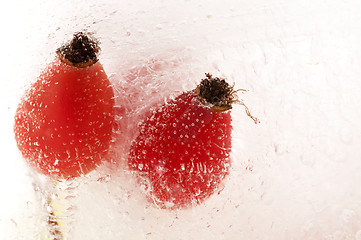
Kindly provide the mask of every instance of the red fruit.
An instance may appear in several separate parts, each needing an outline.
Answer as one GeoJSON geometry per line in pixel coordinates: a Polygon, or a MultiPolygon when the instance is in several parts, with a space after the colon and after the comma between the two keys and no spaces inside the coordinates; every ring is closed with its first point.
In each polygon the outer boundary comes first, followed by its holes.
{"type": "Polygon", "coordinates": [[[76,177],[89,172],[99,165],[108,150],[110,144],[114,119],[114,95],[112,87],[102,66],[97,59],[98,48],[97,43],[82,33],[76,33],[69,45],[64,46],[57,51],[59,58],[47,67],[37,80],[26,93],[16,111],[14,131],[18,147],[29,164],[44,174],[64,178],[76,177]]]}
{"type": "Polygon", "coordinates": [[[148,194],[148,198],[160,207],[173,209],[187,207],[199,204],[209,197],[218,189],[224,178],[228,175],[230,167],[231,135],[232,131],[230,109],[235,100],[235,92],[232,87],[227,84],[224,79],[214,78],[208,73],[207,78],[203,80],[196,90],[184,93],[162,106],[141,124],[140,133],[132,145],[128,162],[129,168],[134,171],[145,188],[148,194]]]}

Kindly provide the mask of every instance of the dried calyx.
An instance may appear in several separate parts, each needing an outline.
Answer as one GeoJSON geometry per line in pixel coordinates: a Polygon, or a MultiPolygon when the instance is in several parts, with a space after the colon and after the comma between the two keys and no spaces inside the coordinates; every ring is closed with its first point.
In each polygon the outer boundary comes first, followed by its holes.
{"type": "Polygon", "coordinates": [[[212,75],[207,72],[206,77],[208,78],[203,79],[196,89],[196,94],[200,97],[201,101],[205,103],[206,105],[210,105],[212,110],[219,112],[228,110],[232,108],[232,104],[238,101],[237,98],[236,91],[234,91],[233,87],[227,83],[225,79],[216,77],[212,77],[212,75]]]}
{"type": "Polygon", "coordinates": [[[92,65],[98,61],[97,56],[100,50],[97,40],[92,39],[86,34],[82,32],[74,33],[73,39],[69,43],[64,45],[58,49],[57,48],[57,53],[61,61],[69,65],[81,68],[87,67],[92,65]]]}

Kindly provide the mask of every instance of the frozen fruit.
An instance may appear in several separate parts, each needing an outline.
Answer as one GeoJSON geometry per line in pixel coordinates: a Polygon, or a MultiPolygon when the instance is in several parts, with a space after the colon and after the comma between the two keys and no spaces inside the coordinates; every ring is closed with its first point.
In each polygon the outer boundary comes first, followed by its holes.
{"type": "Polygon", "coordinates": [[[203,79],[195,90],[183,93],[177,97],[169,101],[151,114],[140,126],[139,134],[133,142],[131,148],[128,161],[129,168],[137,175],[139,181],[145,188],[149,200],[153,202],[161,208],[176,209],[196,205],[208,198],[219,188],[224,178],[228,175],[230,168],[231,134],[232,130],[230,109],[233,103],[237,102],[236,91],[223,78],[215,78],[207,73],[207,78],[203,79]]]}
{"type": "Polygon", "coordinates": [[[58,49],[55,61],[48,66],[26,92],[19,105],[16,112],[14,130],[17,144],[22,154],[29,164],[44,174],[61,178],[76,177],[91,171],[99,164],[107,152],[111,141],[114,118],[114,95],[112,86],[102,66],[97,57],[99,51],[98,42],[85,33],[80,32],[75,34],[71,42],[58,49]]]}

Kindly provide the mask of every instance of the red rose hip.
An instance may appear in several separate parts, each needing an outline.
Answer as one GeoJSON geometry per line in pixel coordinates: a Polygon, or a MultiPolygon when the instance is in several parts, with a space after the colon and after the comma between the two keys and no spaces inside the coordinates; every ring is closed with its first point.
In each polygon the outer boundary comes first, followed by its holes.
{"type": "Polygon", "coordinates": [[[230,167],[231,135],[232,130],[230,110],[233,103],[237,102],[235,92],[232,87],[224,79],[214,78],[207,73],[207,78],[202,80],[194,91],[186,92],[165,104],[156,111],[140,125],[140,131],[131,148],[128,163],[129,167],[137,176],[141,184],[145,186],[147,193],[148,199],[160,207],[174,209],[188,207],[199,204],[209,197],[218,189],[224,178],[228,175],[230,167]]]}
{"type": "Polygon", "coordinates": [[[112,87],[97,56],[99,49],[97,42],[85,34],[80,32],[75,34],[70,43],[57,49],[57,59],[43,71],[35,83],[33,83],[22,99],[16,111],[14,131],[17,144],[23,156],[31,166],[44,174],[60,178],[78,177],[91,171],[99,164],[107,152],[111,141],[114,118],[114,95],[112,87]]]}

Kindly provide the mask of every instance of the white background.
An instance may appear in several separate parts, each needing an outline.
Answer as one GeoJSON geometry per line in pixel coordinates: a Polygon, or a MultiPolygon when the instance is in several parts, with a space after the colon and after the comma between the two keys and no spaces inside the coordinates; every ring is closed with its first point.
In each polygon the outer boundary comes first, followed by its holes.
{"type": "MultiPolygon", "coordinates": [[[[16,148],[12,130],[14,111],[22,93],[52,58],[53,51],[75,31],[86,29],[96,32],[103,44],[102,61],[107,73],[112,73],[112,82],[118,84],[128,67],[145,65],[151,58],[179,64],[176,68],[166,68],[154,75],[161,88],[173,92],[191,88],[207,71],[226,77],[238,87],[250,90],[241,96],[253,113],[262,121],[257,126],[245,115],[241,106],[233,108],[233,169],[222,193],[197,209],[171,213],[143,208],[143,202],[134,200],[115,202],[114,194],[103,196],[104,186],[116,193],[124,193],[124,189],[116,189],[113,182],[95,189],[91,184],[79,192],[78,203],[88,207],[78,206],[76,222],[70,239],[303,239],[361,239],[361,107],[361,30],[361,2],[356,0],[344,1],[307,0],[205,1],[68,1],[34,1],[15,1],[2,4],[0,12],[1,45],[0,82],[1,110],[0,139],[1,156],[0,165],[0,239],[36,239],[40,203],[33,189],[33,178],[16,148]],[[81,194],[89,194],[94,201],[86,201],[81,194]],[[174,78],[174,82],[166,83],[167,78],[174,78]]],[[[150,91],[144,95],[152,99],[150,91]]],[[[168,96],[163,91],[158,97],[168,96]]]]}

